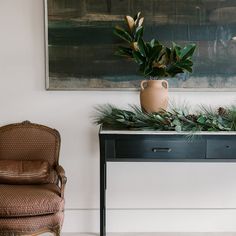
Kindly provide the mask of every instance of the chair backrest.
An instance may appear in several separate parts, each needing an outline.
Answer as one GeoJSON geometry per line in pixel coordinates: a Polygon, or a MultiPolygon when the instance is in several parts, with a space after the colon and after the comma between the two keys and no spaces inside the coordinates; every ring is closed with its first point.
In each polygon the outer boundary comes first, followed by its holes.
{"type": "Polygon", "coordinates": [[[60,135],[58,131],[49,127],[37,124],[30,123],[29,121],[25,121],[21,123],[12,124],[0,127],[0,159],[9,160],[47,160],[52,167],[58,164],[59,155],[60,147],[60,135]]]}

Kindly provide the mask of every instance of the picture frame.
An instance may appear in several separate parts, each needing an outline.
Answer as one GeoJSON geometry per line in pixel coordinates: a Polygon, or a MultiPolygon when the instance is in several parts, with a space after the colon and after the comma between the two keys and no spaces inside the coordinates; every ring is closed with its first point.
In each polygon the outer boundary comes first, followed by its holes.
{"type": "Polygon", "coordinates": [[[167,45],[173,41],[181,45],[187,42],[193,42],[198,45],[193,59],[194,63],[194,69],[193,74],[186,73],[176,78],[166,78],[170,85],[170,91],[236,91],[236,54],[236,22],[234,15],[236,8],[236,1],[223,2],[208,0],[204,1],[198,0],[166,0],[164,5],[160,0],[145,1],[141,0],[107,0],[102,3],[98,0],[44,0],[45,16],[45,54],[46,90],[134,90],[139,90],[141,80],[145,79],[138,73],[137,68],[132,61],[128,61],[113,54],[120,43],[119,39],[114,36],[113,29],[116,25],[123,25],[123,16],[127,14],[134,15],[140,8],[145,18],[145,36],[147,41],[156,38],[167,45]],[[82,4],[88,4],[84,8],[82,4]]]}

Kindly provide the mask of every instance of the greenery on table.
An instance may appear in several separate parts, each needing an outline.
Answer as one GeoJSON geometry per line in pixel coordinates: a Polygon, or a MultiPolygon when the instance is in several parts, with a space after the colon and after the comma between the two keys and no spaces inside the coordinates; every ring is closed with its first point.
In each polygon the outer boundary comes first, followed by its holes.
{"type": "Polygon", "coordinates": [[[144,29],[143,23],[144,21],[144,17],[141,17],[140,11],[135,17],[127,16],[125,18],[125,27],[116,26],[114,30],[114,34],[124,41],[125,45],[119,46],[116,55],[117,55],[131,59],[137,63],[139,67],[139,71],[142,75],[157,79],[165,77],[173,77],[177,74],[186,72],[192,72],[192,68],[193,64],[192,60],[192,56],[195,50],[196,46],[195,44],[189,44],[183,47],[173,42],[170,48],[163,45],[157,40],[153,39],[149,42],[144,41],[143,37],[144,29]]]}
{"type": "Polygon", "coordinates": [[[168,131],[175,131],[179,132],[184,131],[190,131],[194,132],[199,131],[236,131],[236,107],[234,106],[223,108],[225,107],[219,107],[218,109],[214,109],[210,107],[206,107],[202,106],[200,110],[194,114],[189,112],[189,110],[185,107],[178,109],[174,107],[168,111],[164,111],[156,113],[146,113],[141,110],[138,106],[130,106],[129,110],[119,108],[109,104],[104,105],[96,107],[95,123],[98,125],[101,125],[115,129],[149,130],[168,131]]]}

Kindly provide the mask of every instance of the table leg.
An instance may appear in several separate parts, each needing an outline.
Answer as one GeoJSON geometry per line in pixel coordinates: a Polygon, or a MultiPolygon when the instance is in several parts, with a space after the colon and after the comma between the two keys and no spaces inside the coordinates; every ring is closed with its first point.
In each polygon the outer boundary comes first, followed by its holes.
{"type": "Polygon", "coordinates": [[[106,164],[104,152],[104,147],[101,142],[101,146],[103,146],[103,147],[100,147],[101,152],[100,155],[100,236],[106,236],[106,164]]]}

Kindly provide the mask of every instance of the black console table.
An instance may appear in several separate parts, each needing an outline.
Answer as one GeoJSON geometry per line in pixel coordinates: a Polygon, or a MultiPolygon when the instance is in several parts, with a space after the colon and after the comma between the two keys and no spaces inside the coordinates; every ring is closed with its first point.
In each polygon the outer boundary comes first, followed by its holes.
{"type": "Polygon", "coordinates": [[[101,128],[99,132],[100,150],[100,236],[106,236],[106,163],[109,162],[188,162],[236,162],[236,132],[207,132],[195,133],[193,138],[188,138],[189,133],[166,132],[148,131],[127,131],[109,130],[101,128]]]}

